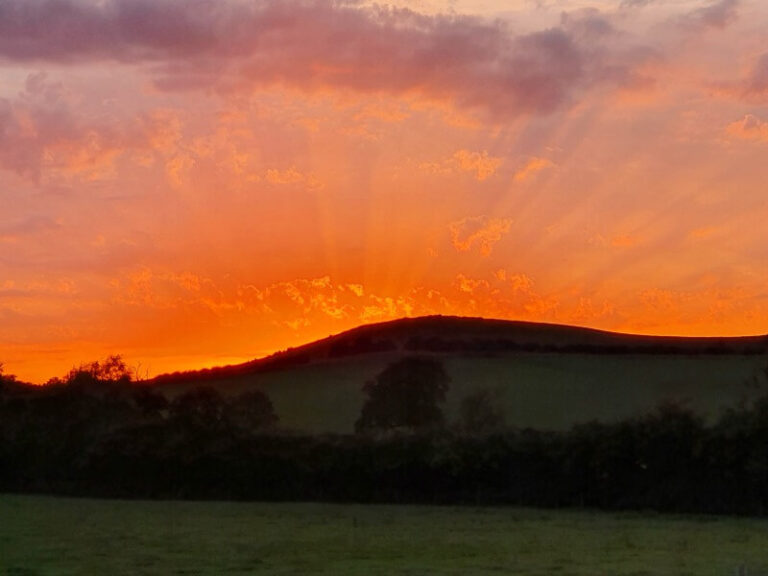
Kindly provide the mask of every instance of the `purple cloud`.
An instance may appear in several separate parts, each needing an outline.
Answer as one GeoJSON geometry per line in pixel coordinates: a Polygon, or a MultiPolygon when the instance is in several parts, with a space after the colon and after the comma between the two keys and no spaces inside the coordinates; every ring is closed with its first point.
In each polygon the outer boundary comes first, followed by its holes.
{"type": "Polygon", "coordinates": [[[738,14],[737,11],[740,0],[718,0],[708,5],[693,11],[688,15],[690,22],[702,26],[723,29],[737,18],[738,14]]]}
{"type": "Polygon", "coordinates": [[[615,68],[632,67],[632,62],[611,62],[611,75],[600,69],[603,61],[590,40],[610,32],[610,25],[596,14],[569,21],[563,26],[525,35],[514,35],[504,23],[465,16],[419,14],[406,9],[363,7],[357,3],[309,0],[238,2],[231,0],[108,0],[98,3],[73,0],[0,0],[0,61],[67,64],[85,61],[113,61],[149,65],[157,86],[165,90],[216,89],[246,90],[271,85],[285,85],[307,90],[329,88],[364,92],[409,93],[485,110],[493,114],[550,113],[574,99],[580,90],[616,77],[615,68]]]}
{"type": "Polygon", "coordinates": [[[768,96],[768,52],[763,54],[758,58],[753,67],[750,75],[744,83],[744,92],[749,96],[768,96]]]}

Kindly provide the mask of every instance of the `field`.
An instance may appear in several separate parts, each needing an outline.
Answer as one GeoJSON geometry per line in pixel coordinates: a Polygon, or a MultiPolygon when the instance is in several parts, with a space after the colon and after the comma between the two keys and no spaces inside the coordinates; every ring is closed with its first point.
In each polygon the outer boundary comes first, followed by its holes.
{"type": "Polygon", "coordinates": [[[768,575],[768,520],[494,508],[482,509],[397,506],[355,506],[301,504],[100,501],[0,495],[0,574],[9,576],[62,575],[220,574],[225,575],[268,574],[413,574],[615,575],[768,575]]]}
{"type": "Polygon", "coordinates": [[[260,360],[237,366],[153,382],[170,397],[198,386],[211,386],[225,394],[235,394],[257,387],[271,398],[282,427],[306,433],[351,433],[365,399],[361,388],[389,365],[416,349],[441,361],[451,381],[444,411],[449,424],[457,420],[462,399],[480,390],[491,393],[496,405],[503,409],[508,426],[565,431],[576,424],[592,421],[613,422],[644,415],[666,402],[681,403],[712,422],[725,410],[768,393],[768,337],[730,338],[686,338],[627,335],[567,326],[471,318],[432,316],[367,325],[260,360]]]}
{"type": "MultiPolygon", "coordinates": [[[[767,362],[764,355],[700,355],[515,353],[490,357],[463,355],[441,357],[451,381],[445,409],[449,421],[455,421],[461,400],[477,389],[490,389],[504,409],[508,423],[513,426],[563,430],[590,420],[615,421],[647,413],[665,401],[678,401],[709,418],[716,418],[725,408],[766,393],[765,377],[758,379],[767,362]]],[[[364,400],[362,385],[383,370],[388,363],[402,357],[400,353],[389,352],[321,362],[226,380],[217,380],[206,383],[225,393],[238,393],[258,386],[268,394],[284,427],[312,433],[351,433],[364,400]]],[[[188,389],[189,385],[164,387],[173,394],[188,389]]]]}

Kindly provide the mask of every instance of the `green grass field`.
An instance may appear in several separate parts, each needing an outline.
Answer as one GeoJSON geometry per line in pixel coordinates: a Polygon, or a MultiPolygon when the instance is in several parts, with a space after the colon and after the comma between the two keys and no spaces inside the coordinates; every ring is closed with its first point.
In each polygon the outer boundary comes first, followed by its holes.
{"type": "MultiPolygon", "coordinates": [[[[758,378],[767,364],[765,356],[727,355],[670,355],[517,353],[492,357],[472,356],[441,357],[451,381],[445,411],[449,422],[456,420],[461,399],[480,388],[492,391],[505,412],[508,424],[513,426],[565,430],[576,424],[596,420],[610,422],[642,415],[651,411],[664,401],[678,401],[711,420],[717,418],[725,408],[764,394],[768,391],[764,378],[758,378]]],[[[352,357],[207,383],[226,394],[232,394],[259,387],[270,396],[283,427],[311,433],[351,433],[364,401],[361,386],[403,355],[391,352],[352,357]]],[[[172,395],[189,389],[189,384],[164,388],[172,395]]]]}
{"type": "Polygon", "coordinates": [[[482,574],[551,575],[768,575],[768,520],[494,508],[485,509],[399,506],[357,506],[303,504],[99,501],[40,497],[0,496],[0,575],[93,575],[192,574],[211,575],[282,574],[375,575],[482,574]]]}

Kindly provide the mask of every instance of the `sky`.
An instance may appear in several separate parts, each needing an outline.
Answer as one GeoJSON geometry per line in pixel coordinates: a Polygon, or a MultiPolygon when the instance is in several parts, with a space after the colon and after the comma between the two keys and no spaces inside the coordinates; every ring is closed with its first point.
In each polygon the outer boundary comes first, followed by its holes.
{"type": "Polygon", "coordinates": [[[6,372],[35,383],[65,374],[71,367],[117,353],[142,376],[244,361],[364,324],[408,316],[446,314],[550,322],[645,334],[739,335],[768,333],[768,4],[761,0],[483,0],[370,2],[355,0],[0,0],[0,359],[6,372]]]}

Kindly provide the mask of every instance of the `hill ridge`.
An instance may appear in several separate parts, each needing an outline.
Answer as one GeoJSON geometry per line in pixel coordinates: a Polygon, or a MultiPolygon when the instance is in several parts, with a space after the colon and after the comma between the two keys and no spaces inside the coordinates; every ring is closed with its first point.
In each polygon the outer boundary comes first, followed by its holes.
{"type": "Polygon", "coordinates": [[[768,335],[748,336],[662,336],[630,334],[585,327],[560,324],[459,316],[430,315],[417,317],[406,317],[388,321],[361,325],[327,337],[240,364],[158,375],[146,383],[155,385],[234,378],[358,355],[386,352],[446,354],[456,353],[489,355],[531,352],[569,354],[693,354],[700,355],[733,354],[755,355],[768,353],[768,335]]]}

